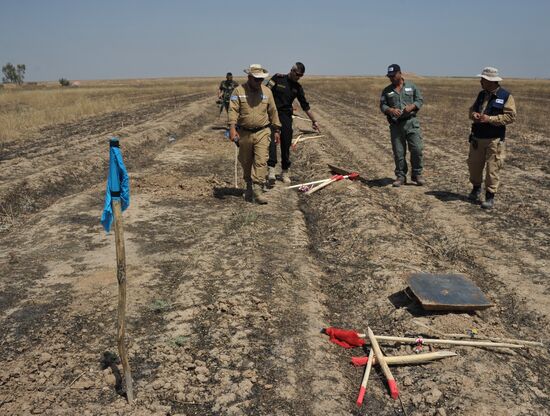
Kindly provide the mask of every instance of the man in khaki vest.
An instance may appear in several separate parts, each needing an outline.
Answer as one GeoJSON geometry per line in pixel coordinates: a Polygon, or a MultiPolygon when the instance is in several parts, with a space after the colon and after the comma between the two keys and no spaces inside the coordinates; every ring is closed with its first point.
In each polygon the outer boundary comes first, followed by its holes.
{"type": "Polygon", "coordinates": [[[249,76],[246,83],[234,89],[230,98],[229,115],[229,137],[239,148],[239,154],[238,158],[243,168],[243,177],[246,183],[245,200],[265,205],[267,201],[263,195],[263,187],[267,173],[267,163],[269,155],[269,146],[271,138],[271,128],[274,132],[274,138],[277,144],[280,140],[280,133],[281,127],[274,99],[271,90],[261,83],[269,75],[268,71],[258,64],[254,64],[243,71],[249,76]]]}
{"type": "Polygon", "coordinates": [[[469,139],[470,145],[468,160],[470,179],[473,187],[469,197],[472,202],[479,203],[484,168],[486,172],[485,179],[486,195],[481,207],[485,209],[493,209],[494,201],[499,184],[499,172],[503,165],[505,156],[505,147],[506,125],[513,123],[516,117],[516,108],[513,96],[498,83],[503,79],[499,76],[498,69],[491,67],[485,67],[479,76],[482,89],[479,93],[474,103],[469,110],[469,116],[473,123],[469,139]]]}

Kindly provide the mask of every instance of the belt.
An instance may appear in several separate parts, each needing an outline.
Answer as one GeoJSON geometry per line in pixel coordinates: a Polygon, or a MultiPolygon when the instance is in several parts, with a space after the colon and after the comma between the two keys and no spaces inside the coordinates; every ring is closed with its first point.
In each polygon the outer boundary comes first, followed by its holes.
{"type": "Polygon", "coordinates": [[[387,116],[387,118],[390,124],[394,124],[395,125],[400,123],[411,119],[416,117],[415,113],[405,117],[401,117],[397,119],[395,119],[389,116],[387,116]]]}
{"type": "Polygon", "coordinates": [[[269,124],[262,127],[254,128],[249,128],[241,126],[238,126],[238,129],[250,132],[258,132],[267,128],[271,126],[269,124]]]}

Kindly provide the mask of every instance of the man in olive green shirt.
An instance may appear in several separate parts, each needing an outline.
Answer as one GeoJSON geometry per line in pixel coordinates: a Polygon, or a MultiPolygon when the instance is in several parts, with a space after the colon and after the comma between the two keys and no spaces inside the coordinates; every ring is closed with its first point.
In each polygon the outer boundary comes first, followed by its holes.
{"type": "Polygon", "coordinates": [[[397,188],[405,184],[408,170],[406,159],[407,145],[411,154],[410,159],[412,167],[412,181],[421,186],[426,183],[422,176],[423,166],[423,141],[419,122],[415,116],[423,105],[423,98],[420,91],[413,82],[403,80],[400,65],[393,64],[388,67],[387,76],[391,82],[382,92],[380,100],[380,109],[387,117],[390,129],[392,148],[394,156],[396,178],[392,185],[397,188]]]}

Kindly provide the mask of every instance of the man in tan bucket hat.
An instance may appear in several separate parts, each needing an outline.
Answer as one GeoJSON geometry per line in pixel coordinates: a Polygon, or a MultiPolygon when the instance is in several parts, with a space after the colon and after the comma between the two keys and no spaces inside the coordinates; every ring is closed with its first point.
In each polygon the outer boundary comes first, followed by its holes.
{"type": "Polygon", "coordinates": [[[479,203],[484,170],[485,168],[485,183],[486,193],[485,200],[480,206],[485,209],[492,209],[494,205],[494,199],[499,186],[499,173],[503,165],[505,156],[505,145],[506,125],[513,123],[516,117],[516,108],[513,96],[498,83],[502,80],[497,69],[493,67],[486,67],[479,75],[482,88],[469,111],[469,117],[473,121],[469,138],[470,146],[468,160],[470,179],[473,187],[469,197],[472,202],[479,203]]]}
{"type": "Polygon", "coordinates": [[[271,138],[271,129],[273,129],[275,141],[279,142],[281,126],[272,92],[262,83],[269,74],[267,70],[258,64],[253,64],[243,71],[248,75],[248,81],[235,89],[230,97],[229,118],[230,138],[239,148],[239,160],[243,169],[243,177],[246,183],[245,200],[265,205],[267,201],[263,195],[263,187],[267,173],[268,150],[271,138]]]}

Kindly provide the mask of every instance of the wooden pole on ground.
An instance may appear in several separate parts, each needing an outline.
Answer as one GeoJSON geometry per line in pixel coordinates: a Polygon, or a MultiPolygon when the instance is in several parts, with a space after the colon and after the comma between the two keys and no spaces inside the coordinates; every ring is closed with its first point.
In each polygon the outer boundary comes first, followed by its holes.
{"type": "MultiPolygon", "coordinates": [[[[461,346],[484,347],[496,347],[517,349],[526,348],[526,345],[522,344],[505,343],[501,343],[486,341],[453,340],[436,339],[403,337],[385,336],[377,335],[375,339],[379,342],[392,343],[404,343],[415,344],[419,343],[426,344],[453,345],[461,346]]],[[[367,338],[368,334],[358,334],[359,337],[363,338],[367,338]]]]}
{"type": "Polygon", "coordinates": [[[382,370],[386,377],[392,398],[396,401],[399,395],[397,385],[395,380],[388,365],[376,339],[372,330],[368,326],[367,328],[368,336],[371,342],[371,346],[374,350],[375,356],[382,370]]]}
{"type": "Polygon", "coordinates": [[[531,346],[544,347],[543,342],[539,341],[531,341],[519,339],[502,338],[482,336],[480,335],[474,335],[474,336],[463,334],[444,334],[450,338],[466,339],[475,340],[485,340],[495,342],[502,342],[507,343],[518,344],[527,346],[531,346]]]}
{"type": "Polygon", "coordinates": [[[322,189],[336,181],[340,180],[340,178],[333,177],[317,185],[306,192],[305,191],[305,195],[310,195],[322,189]]]}
{"type": "MultiPolygon", "coordinates": [[[[438,351],[426,353],[396,356],[385,356],[385,359],[388,365],[397,365],[420,364],[426,363],[431,361],[445,358],[454,356],[458,355],[454,352],[446,350],[441,350],[443,351],[438,351]]],[[[363,366],[371,360],[370,356],[368,357],[352,357],[352,363],[356,366],[363,366]]],[[[377,358],[372,358],[373,364],[377,364],[377,358]]]]}
{"type": "Polygon", "coordinates": [[[289,186],[284,189],[289,189],[298,188],[302,186],[312,185],[315,184],[319,184],[325,182],[331,178],[327,178],[325,179],[319,180],[303,183],[290,186],[289,186]]]}

